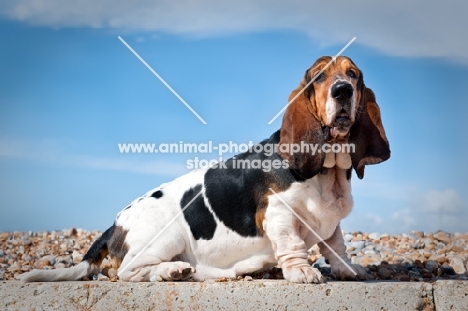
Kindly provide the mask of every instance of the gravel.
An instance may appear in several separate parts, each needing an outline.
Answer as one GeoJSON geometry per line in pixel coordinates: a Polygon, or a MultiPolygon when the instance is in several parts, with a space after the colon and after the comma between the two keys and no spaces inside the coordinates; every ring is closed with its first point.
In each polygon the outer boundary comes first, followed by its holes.
{"type": "MultiPolygon", "coordinates": [[[[468,280],[468,233],[449,233],[441,231],[435,233],[415,232],[407,234],[393,235],[382,233],[343,232],[345,243],[352,262],[364,266],[369,275],[369,280],[383,280],[423,282],[433,282],[437,280],[468,280]]],[[[35,269],[49,269],[69,267],[81,261],[84,255],[94,241],[100,236],[103,232],[71,228],[66,230],[45,232],[0,232],[0,281],[17,279],[20,274],[35,269]]],[[[319,269],[328,281],[335,279],[330,266],[318,252],[318,248],[314,246],[310,251],[309,262],[315,267],[319,269]]],[[[108,260],[104,260],[100,270],[96,270],[89,279],[99,281],[118,281],[117,271],[112,268],[108,260]]],[[[273,268],[266,271],[236,278],[239,280],[266,279],[282,279],[281,269],[273,268]]],[[[218,282],[234,281],[222,277],[218,282]]]]}

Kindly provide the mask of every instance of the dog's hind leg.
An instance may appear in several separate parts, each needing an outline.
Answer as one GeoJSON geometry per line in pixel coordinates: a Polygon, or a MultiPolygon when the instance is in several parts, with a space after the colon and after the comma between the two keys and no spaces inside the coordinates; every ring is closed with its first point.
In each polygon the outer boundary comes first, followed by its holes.
{"type": "Polygon", "coordinates": [[[188,279],[195,270],[193,266],[183,257],[179,256],[186,252],[186,243],[184,237],[179,230],[178,232],[176,227],[170,227],[160,235],[156,234],[157,238],[153,240],[142,240],[137,238],[142,236],[141,232],[135,232],[134,234],[130,231],[127,237],[135,242],[128,243],[134,247],[129,249],[119,267],[118,274],[120,280],[133,282],[150,281],[171,281],[184,280],[188,279]]]}
{"type": "Polygon", "coordinates": [[[173,281],[186,280],[190,278],[195,269],[190,263],[181,261],[163,261],[153,256],[146,254],[141,254],[133,261],[129,261],[127,264],[123,263],[118,271],[119,277],[122,281],[138,282],[147,281],[173,281]]]}

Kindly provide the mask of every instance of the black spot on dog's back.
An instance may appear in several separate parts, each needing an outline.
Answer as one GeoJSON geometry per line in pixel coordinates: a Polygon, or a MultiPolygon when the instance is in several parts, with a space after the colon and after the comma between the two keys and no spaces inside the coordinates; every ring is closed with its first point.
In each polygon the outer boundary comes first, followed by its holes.
{"type": "MultiPolygon", "coordinates": [[[[263,163],[263,161],[276,161],[281,163],[282,159],[276,152],[268,156],[266,153],[260,153],[249,151],[235,156],[235,158],[228,159],[225,163],[225,168],[215,167],[208,169],[204,177],[205,193],[206,198],[213,212],[220,221],[229,228],[244,237],[250,237],[261,236],[263,232],[262,224],[265,211],[268,204],[267,196],[272,194],[269,188],[273,188],[279,191],[283,191],[289,187],[296,179],[287,168],[274,169],[269,171],[248,167],[242,169],[239,165],[240,161],[247,161],[243,163],[253,163],[254,160],[263,163]]],[[[268,144],[272,146],[279,143],[280,137],[280,132],[276,131],[268,140],[261,141],[260,145],[264,146],[268,144]]]]}
{"type": "Polygon", "coordinates": [[[151,196],[152,197],[158,199],[162,197],[163,196],[163,192],[160,190],[158,190],[154,192],[151,196]]]}
{"type": "Polygon", "coordinates": [[[180,202],[181,208],[187,207],[183,212],[185,220],[186,220],[195,239],[197,240],[202,239],[209,240],[213,238],[217,226],[215,220],[212,214],[208,209],[205,204],[203,195],[199,195],[192,203],[190,203],[195,197],[202,190],[202,185],[198,185],[192,188],[191,188],[185,192],[180,202]]]}

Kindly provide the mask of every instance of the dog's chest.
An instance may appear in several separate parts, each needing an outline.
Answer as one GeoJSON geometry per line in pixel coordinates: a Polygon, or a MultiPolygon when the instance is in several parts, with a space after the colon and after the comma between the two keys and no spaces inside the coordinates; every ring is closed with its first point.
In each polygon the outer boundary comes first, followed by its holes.
{"type": "Polygon", "coordinates": [[[321,231],[324,236],[331,235],[339,222],[349,214],[352,208],[352,201],[350,180],[347,179],[345,170],[334,167],[326,169],[320,174],[302,184],[294,185],[291,190],[299,200],[291,202],[301,213],[310,225],[314,225],[316,230],[321,231]]]}

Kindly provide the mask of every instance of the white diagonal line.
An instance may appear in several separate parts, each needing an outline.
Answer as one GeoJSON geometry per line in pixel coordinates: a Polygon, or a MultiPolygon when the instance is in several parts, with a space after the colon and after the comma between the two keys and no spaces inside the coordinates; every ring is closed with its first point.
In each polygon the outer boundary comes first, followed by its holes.
{"type": "Polygon", "coordinates": [[[203,124],[207,124],[204,120],[204,119],[200,117],[190,105],[173,89],[172,88],[169,84],[167,84],[165,80],[148,65],[139,55],[139,54],[134,51],[125,41],[125,40],[118,36],[118,38],[135,56],[153,73],[170,91],[188,108],[203,124]]]}
{"type": "Polygon", "coordinates": [[[357,275],[357,273],[336,253],[320,236],[315,230],[308,225],[306,221],[289,206],[272,188],[269,188],[272,193],[293,213],[322,243],[343,263],[354,275],[357,275]]]}
{"type": "Polygon", "coordinates": [[[307,88],[308,88],[310,84],[314,82],[317,77],[334,61],[336,60],[336,58],[342,54],[356,39],[356,37],[353,37],[330,61],[326,66],[315,75],[312,80],[308,82],[306,86],[301,89],[287,104],[287,105],[280,110],[268,123],[269,125],[273,122],[278,118],[281,113],[283,113],[286,108],[307,88]]]}
{"type": "Polygon", "coordinates": [[[197,197],[201,195],[202,191],[201,189],[200,192],[189,201],[177,214],[161,229],[161,231],[156,234],[139,252],[126,264],[124,268],[118,272],[118,276],[120,277],[120,276],[137,258],[152,244],[166,229],[181,215],[194,201],[197,197]]]}

